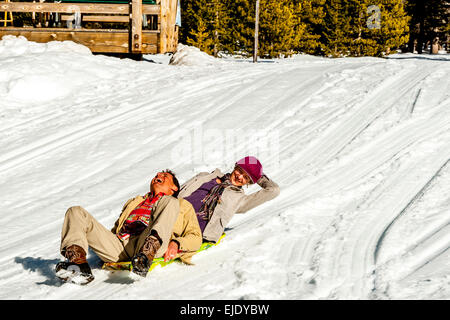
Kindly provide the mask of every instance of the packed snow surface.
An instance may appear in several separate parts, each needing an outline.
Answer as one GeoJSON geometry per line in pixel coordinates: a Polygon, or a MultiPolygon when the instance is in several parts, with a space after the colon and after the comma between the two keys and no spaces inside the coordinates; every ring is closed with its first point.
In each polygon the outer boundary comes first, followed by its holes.
{"type": "MultiPolygon", "coordinates": [[[[140,62],[92,54],[86,48],[71,42],[35,43],[9,36],[0,41],[0,225],[0,299],[450,299],[450,63],[448,55],[393,55],[389,59],[369,58],[330,59],[301,55],[288,59],[262,60],[258,65],[242,59],[227,58],[217,62],[193,48],[182,47],[170,64],[168,55],[147,56],[140,62]],[[127,199],[148,192],[149,182],[157,171],[167,168],[174,169],[182,183],[198,172],[220,168],[226,172],[233,168],[234,161],[248,154],[259,156],[267,175],[281,185],[281,195],[243,215],[236,215],[226,229],[227,235],[221,244],[194,256],[194,266],[175,264],[152,271],[147,278],[141,279],[124,272],[113,273],[101,270],[101,260],[91,251],[88,258],[96,279],[86,287],[62,283],[54,276],[54,267],[62,258],[59,253],[60,232],[66,208],[80,204],[108,228],[112,226],[127,199]]],[[[258,185],[245,189],[248,194],[259,189],[258,185]]]]}

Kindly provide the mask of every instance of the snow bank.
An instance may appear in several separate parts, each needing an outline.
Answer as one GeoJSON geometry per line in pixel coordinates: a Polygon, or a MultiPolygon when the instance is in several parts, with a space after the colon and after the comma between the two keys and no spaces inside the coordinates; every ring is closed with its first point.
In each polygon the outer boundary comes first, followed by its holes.
{"type": "Polygon", "coordinates": [[[29,41],[23,36],[16,37],[8,35],[3,37],[0,43],[0,63],[2,67],[2,71],[0,74],[0,93],[6,93],[6,98],[11,100],[32,103],[41,103],[59,98],[65,97],[77,88],[81,82],[89,78],[89,74],[84,72],[70,63],[61,63],[66,58],[68,54],[72,56],[81,56],[92,57],[92,54],[88,48],[70,41],[55,41],[47,43],[38,43],[29,41]],[[51,56],[51,60],[47,59],[51,56]],[[22,63],[26,61],[30,63],[22,63]]]}
{"type": "Polygon", "coordinates": [[[108,86],[110,82],[120,80],[129,72],[134,72],[137,67],[136,61],[126,59],[122,61],[116,58],[93,55],[87,47],[70,41],[54,41],[46,43],[39,43],[28,41],[24,36],[4,36],[0,42],[0,94],[7,103],[12,104],[19,102],[24,102],[28,104],[36,104],[69,97],[70,95],[77,96],[81,87],[88,84],[93,87],[108,86]]]}
{"type": "Polygon", "coordinates": [[[211,56],[197,48],[192,46],[182,45],[184,44],[178,44],[177,50],[170,60],[169,64],[174,65],[194,66],[211,65],[220,63],[221,61],[211,56]]]}
{"type": "Polygon", "coordinates": [[[80,44],[75,43],[71,41],[54,41],[46,43],[39,43],[28,41],[25,37],[21,36],[16,37],[11,35],[2,36],[2,40],[0,42],[0,59],[4,59],[10,57],[50,52],[57,52],[76,53],[83,54],[92,55],[91,51],[86,47],[80,44]]]}

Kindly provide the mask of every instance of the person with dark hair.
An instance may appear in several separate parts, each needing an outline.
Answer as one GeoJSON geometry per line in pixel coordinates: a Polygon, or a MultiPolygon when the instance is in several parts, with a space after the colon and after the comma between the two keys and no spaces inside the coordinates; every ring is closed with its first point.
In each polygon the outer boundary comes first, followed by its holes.
{"type": "Polygon", "coordinates": [[[57,263],[56,274],[60,279],[80,284],[86,284],[92,281],[94,277],[86,258],[89,246],[104,262],[132,261],[132,272],[145,277],[154,258],[163,257],[168,260],[179,256],[186,264],[190,262],[191,253],[199,249],[201,245],[201,232],[192,206],[189,202],[175,198],[179,194],[180,187],[175,174],[168,169],[157,173],[150,183],[150,192],[143,196],[138,196],[127,201],[123,207],[122,212],[111,231],[107,229],[82,207],[72,207],[67,210],[62,230],[60,252],[68,260],[57,263]]]}
{"type": "Polygon", "coordinates": [[[167,169],[161,172],[166,173],[172,175],[174,186],[175,184],[174,193],[171,195],[176,198],[177,198],[180,191],[180,185],[178,179],[176,177],[175,173],[169,169],[167,169]]]}
{"type": "Polygon", "coordinates": [[[205,172],[200,173],[189,180],[182,185],[178,197],[183,198],[192,204],[197,216],[204,240],[216,243],[223,233],[226,226],[235,213],[244,213],[257,206],[278,196],[280,192],[279,186],[272,180],[267,177],[263,172],[263,168],[259,160],[252,156],[248,156],[235,163],[234,170],[230,173],[224,174],[218,168],[211,173],[205,172]],[[256,183],[261,187],[261,190],[248,195],[244,191],[241,187],[256,183]]]}

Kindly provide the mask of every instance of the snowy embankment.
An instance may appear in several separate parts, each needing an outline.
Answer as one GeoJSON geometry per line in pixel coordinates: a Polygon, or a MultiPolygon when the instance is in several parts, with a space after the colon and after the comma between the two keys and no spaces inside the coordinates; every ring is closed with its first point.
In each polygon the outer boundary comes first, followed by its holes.
{"type": "MultiPolygon", "coordinates": [[[[69,42],[38,44],[7,36],[0,43],[0,223],[3,227],[0,244],[0,299],[359,299],[450,299],[450,80],[450,63],[448,55],[397,55],[387,59],[365,58],[327,59],[301,55],[291,59],[264,61],[255,65],[247,61],[227,59],[219,62],[185,46],[170,65],[92,55],[86,48],[69,42]],[[148,192],[148,182],[159,169],[172,168],[183,182],[198,172],[216,168],[230,170],[235,160],[247,154],[258,155],[267,174],[279,183],[282,191],[278,198],[232,220],[225,239],[219,246],[196,255],[193,267],[175,264],[154,271],[145,279],[137,279],[124,273],[109,273],[100,269],[101,261],[91,252],[88,260],[94,268],[95,281],[85,287],[60,283],[53,275],[54,266],[61,258],[58,252],[61,226],[66,208],[75,205],[82,205],[107,227],[112,226],[127,198],[148,192]]],[[[168,56],[146,56],[147,60],[168,61],[168,56]]],[[[247,192],[259,189],[254,185],[247,192]]]]}

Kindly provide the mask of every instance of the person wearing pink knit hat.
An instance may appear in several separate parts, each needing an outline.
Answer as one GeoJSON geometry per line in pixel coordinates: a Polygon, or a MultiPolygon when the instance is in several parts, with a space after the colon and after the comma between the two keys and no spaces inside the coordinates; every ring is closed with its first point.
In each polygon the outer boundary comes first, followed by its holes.
{"type": "Polygon", "coordinates": [[[215,242],[219,239],[228,223],[235,213],[244,213],[263,203],[273,199],[279,195],[280,189],[278,185],[264,174],[262,164],[256,157],[250,156],[246,156],[235,163],[234,170],[230,173],[224,174],[218,168],[211,173],[203,172],[198,174],[183,184],[180,189],[179,198],[183,198],[191,203],[194,208],[205,241],[215,242]],[[257,183],[261,188],[261,190],[247,195],[242,188],[243,186],[257,183]]]}

